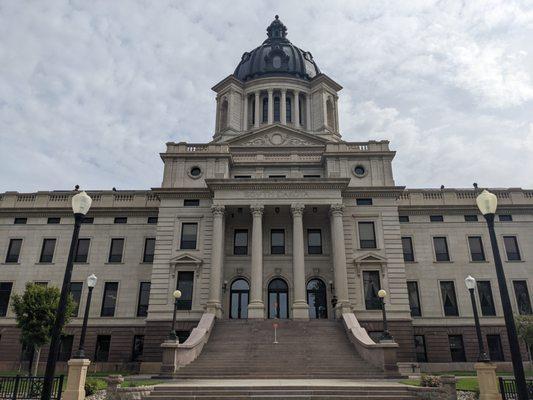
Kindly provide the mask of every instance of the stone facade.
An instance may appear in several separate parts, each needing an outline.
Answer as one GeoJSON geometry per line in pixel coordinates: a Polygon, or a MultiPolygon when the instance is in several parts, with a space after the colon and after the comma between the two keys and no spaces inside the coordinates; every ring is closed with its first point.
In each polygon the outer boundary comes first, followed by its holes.
{"type": "MultiPolygon", "coordinates": [[[[388,291],[387,308],[391,332],[399,344],[398,359],[403,362],[426,361],[421,365],[433,370],[452,361],[449,335],[453,335],[454,370],[477,359],[471,304],[463,280],[469,274],[490,283],[495,314],[484,312],[481,320],[484,336],[491,335],[492,348],[499,334],[504,361],[510,360],[501,306],[486,225],[475,207],[475,189],[408,189],[394,184],[392,161],[395,155],[388,141],[344,142],[339,133],[337,102],[340,85],[322,73],[306,79],[287,72],[261,74],[244,82],[232,75],[215,86],[217,122],[212,143],[169,143],[161,155],[164,165],[162,186],[148,191],[89,191],[94,203],[88,215],[94,222],[82,224],[80,238],[90,239],[87,261],[75,263],[72,282],[82,282],[93,272],[99,277],[93,296],[86,348],[92,359],[99,339],[100,360],[96,369],[138,368],[141,361],[149,368],[161,362],[161,344],[170,330],[174,301],[171,294],[178,286],[184,294],[178,309],[178,331],[184,337],[208,311],[220,318],[336,318],[351,311],[372,336],[382,331],[382,316],[374,294],[380,287],[388,291]],[[118,290],[108,295],[109,307],[114,303],[112,316],[102,316],[105,282],[118,282],[118,290]],[[113,262],[110,258],[112,239],[124,239],[121,261],[113,262]],[[442,295],[441,282],[453,282],[456,301],[442,295]],[[149,303],[141,298],[142,282],[150,282],[149,303]],[[469,237],[480,238],[483,251],[474,251],[469,237]],[[147,238],[156,240],[154,250],[146,259],[147,238]],[[419,301],[407,288],[417,284],[419,301]],[[406,251],[406,237],[411,239],[413,252],[406,251]],[[414,335],[418,335],[418,345],[415,350],[414,335]]],[[[69,202],[72,192],[29,193],[6,192],[0,195],[0,280],[5,301],[31,281],[61,284],[73,223],[69,202]],[[43,239],[56,239],[51,261],[41,262],[43,239]],[[20,254],[14,262],[8,253],[13,239],[22,239],[20,254]]],[[[503,236],[515,237],[519,250],[503,260],[516,313],[518,308],[514,281],[520,281],[521,312],[530,300],[533,251],[533,190],[498,189],[500,222],[496,224],[503,256],[507,254],[503,236]]],[[[8,308],[5,316],[0,316],[0,369],[14,369],[22,357],[12,311],[8,308]]],[[[83,282],[78,314],[66,329],[76,347],[88,288],[83,282]]]]}

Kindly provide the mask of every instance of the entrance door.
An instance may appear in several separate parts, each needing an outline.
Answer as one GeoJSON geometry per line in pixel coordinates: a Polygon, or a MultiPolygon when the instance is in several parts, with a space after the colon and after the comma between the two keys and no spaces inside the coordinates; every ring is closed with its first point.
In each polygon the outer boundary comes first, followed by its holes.
{"type": "Polygon", "coordinates": [[[247,281],[243,279],[237,279],[232,283],[230,291],[230,319],[247,319],[248,314],[249,292],[249,285],[247,281]]]}
{"type": "Polygon", "coordinates": [[[269,313],[268,317],[270,318],[287,319],[289,314],[288,303],[288,288],[287,283],[283,280],[278,278],[271,281],[268,286],[268,305],[269,313]]]}
{"type": "Polygon", "coordinates": [[[324,282],[320,279],[313,279],[308,282],[307,287],[307,300],[309,307],[309,317],[312,319],[327,319],[327,305],[326,286],[324,282]]]}

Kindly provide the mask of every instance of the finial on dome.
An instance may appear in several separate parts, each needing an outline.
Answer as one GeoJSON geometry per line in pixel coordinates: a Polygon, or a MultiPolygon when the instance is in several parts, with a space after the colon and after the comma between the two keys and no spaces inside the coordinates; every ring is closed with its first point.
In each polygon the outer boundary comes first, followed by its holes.
{"type": "Polygon", "coordinates": [[[287,33],[287,29],[285,25],[279,20],[279,15],[275,15],[275,20],[271,23],[267,29],[267,34],[268,38],[273,39],[282,39],[286,37],[287,33]]]}

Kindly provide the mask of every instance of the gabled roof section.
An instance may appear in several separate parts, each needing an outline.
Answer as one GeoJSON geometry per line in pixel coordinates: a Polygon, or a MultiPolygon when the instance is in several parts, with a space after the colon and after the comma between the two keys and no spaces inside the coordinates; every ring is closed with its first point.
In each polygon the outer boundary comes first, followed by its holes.
{"type": "Polygon", "coordinates": [[[274,124],[253,131],[228,140],[224,142],[232,147],[291,147],[314,146],[324,146],[331,142],[326,139],[280,124],[274,124]]]}
{"type": "Polygon", "coordinates": [[[374,252],[367,252],[355,258],[354,259],[354,263],[358,264],[363,263],[374,263],[379,264],[386,263],[387,259],[379,254],[374,252]]]}
{"type": "Polygon", "coordinates": [[[203,260],[189,253],[183,253],[171,259],[169,262],[172,265],[180,265],[184,264],[191,265],[191,264],[200,265],[203,263],[203,260]]]}

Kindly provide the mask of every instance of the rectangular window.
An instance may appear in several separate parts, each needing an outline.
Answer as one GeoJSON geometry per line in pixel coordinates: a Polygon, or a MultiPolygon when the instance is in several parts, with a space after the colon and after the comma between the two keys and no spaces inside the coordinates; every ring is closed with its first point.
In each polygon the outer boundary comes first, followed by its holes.
{"type": "Polygon", "coordinates": [[[434,241],[435,255],[436,261],[441,262],[445,262],[450,261],[450,259],[446,237],[434,237],[433,240],[434,241]]]}
{"type": "Polygon", "coordinates": [[[147,218],[147,223],[150,224],[157,224],[158,222],[158,217],[154,216],[152,216],[147,218]]]}
{"type": "Polygon", "coordinates": [[[465,222],[478,222],[478,216],[476,215],[464,215],[464,218],[465,222]]]}
{"type": "Polygon", "coordinates": [[[144,335],[135,335],[133,341],[132,356],[132,360],[133,362],[140,361],[140,357],[143,355],[144,341],[144,335]]]}
{"type": "Polygon", "coordinates": [[[18,263],[22,244],[22,239],[11,239],[9,243],[8,249],[5,262],[8,263],[18,263]]]}
{"type": "Polygon", "coordinates": [[[61,218],[59,217],[49,217],[47,220],[47,224],[60,224],[60,222],[61,218]]]}
{"type": "Polygon", "coordinates": [[[61,335],[60,342],[60,348],[58,357],[58,361],[66,362],[67,361],[71,358],[74,336],[72,335],[61,335]]]}
{"type": "Polygon", "coordinates": [[[83,285],[83,282],[71,282],[70,285],[70,293],[72,297],[75,307],[72,313],[72,316],[75,317],[78,315],[79,311],[79,306],[80,304],[83,285]]]}
{"type": "Polygon", "coordinates": [[[322,254],[322,249],[321,230],[319,229],[308,229],[307,233],[308,245],[308,254],[322,254]]]}
{"type": "Polygon", "coordinates": [[[412,238],[410,237],[402,237],[402,244],[404,261],[413,262],[414,262],[414,253],[413,249],[412,238]]]}
{"type": "Polygon", "coordinates": [[[5,317],[7,314],[13,283],[11,282],[0,282],[0,317],[5,317]]]}
{"type": "Polygon", "coordinates": [[[248,230],[244,229],[236,229],[234,232],[234,252],[233,250],[234,255],[247,255],[248,253],[248,230]]]}
{"type": "Polygon", "coordinates": [[[446,316],[457,316],[459,315],[457,302],[455,289],[453,281],[441,281],[440,283],[444,314],[446,316]]]}
{"type": "Polygon", "coordinates": [[[285,233],[283,229],[272,229],[271,232],[271,254],[285,254],[285,233]]]}
{"type": "Polygon", "coordinates": [[[251,175],[235,175],[234,178],[237,179],[251,179],[251,175]]]}
{"type": "Polygon", "coordinates": [[[110,335],[97,335],[96,345],[94,359],[95,362],[107,362],[109,357],[111,337],[110,335]]]}
{"type": "Polygon", "coordinates": [[[319,178],[322,176],[318,175],[303,175],[303,178],[319,178]]]}
{"type": "Polygon", "coordinates": [[[369,206],[373,204],[372,198],[358,198],[360,199],[356,199],[356,205],[361,206],[369,206]]]}
{"type": "Polygon", "coordinates": [[[94,217],[86,217],[86,216],[82,218],[82,224],[93,224],[94,222],[94,217]]]}
{"type": "Polygon", "coordinates": [[[90,243],[90,239],[88,238],[82,238],[78,239],[74,258],[74,262],[78,262],[83,263],[87,262],[90,243]]]}
{"type": "Polygon", "coordinates": [[[104,317],[113,317],[115,313],[116,306],[118,293],[118,282],[106,282],[104,288],[103,303],[102,301],[101,316],[104,317]]]}
{"type": "Polygon", "coordinates": [[[27,222],[27,218],[25,217],[17,217],[15,218],[14,219],[14,224],[26,224],[27,222]]]}
{"type": "Polygon", "coordinates": [[[177,289],[181,291],[182,295],[180,299],[177,302],[177,310],[191,310],[192,308],[193,291],[194,279],[194,272],[190,271],[179,271],[178,274],[177,289]]]}
{"type": "Polygon", "coordinates": [[[487,335],[487,340],[489,355],[491,361],[498,361],[502,362],[506,360],[504,360],[504,355],[500,335],[496,334],[487,335]]]}
{"type": "Polygon", "coordinates": [[[380,283],[379,271],[363,271],[363,279],[365,302],[365,306],[367,310],[377,310],[381,309],[381,302],[378,296],[378,292],[381,288],[380,283]]]}
{"type": "Polygon", "coordinates": [[[285,179],[286,177],[286,175],[269,175],[269,178],[274,179],[285,179]]]}
{"type": "Polygon", "coordinates": [[[124,243],[124,239],[122,238],[116,238],[111,240],[111,244],[110,249],[108,261],[110,263],[118,263],[122,262],[124,243]]]}
{"type": "Polygon", "coordinates": [[[182,226],[181,236],[180,249],[196,249],[197,245],[197,233],[198,223],[183,223],[182,226]]]}
{"type": "Polygon", "coordinates": [[[137,317],[145,317],[147,316],[149,300],[150,291],[151,283],[149,282],[141,282],[140,284],[138,304],[137,311],[137,317]]]}
{"type": "Polygon", "coordinates": [[[519,314],[522,315],[528,315],[532,314],[532,310],[529,292],[527,286],[527,281],[513,281],[514,290],[519,314]]]}
{"type": "Polygon", "coordinates": [[[56,239],[44,239],[43,242],[41,253],[39,261],[41,263],[51,263],[52,261],[56,243],[56,239]]]}
{"type": "Polygon", "coordinates": [[[411,220],[409,220],[409,216],[405,215],[399,215],[399,222],[402,223],[407,223],[411,220]]]}
{"type": "Polygon", "coordinates": [[[442,215],[431,215],[430,218],[430,222],[443,222],[444,220],[442,215]]]}
{"type": "Polygon", "coordinates": [[[115,217],[114,220],[114,224],[126,224],[127,222],[127,217],[115,217]]]}
{"type": "Polygon", "coordinates": [[[480,303],[481,312],[483,316],[496,316],[495,306],[492,294],[491,285],[490,281],[477,281],[477,286],[480,303]]]}
{"type": "Polygon", "coordinates": [[[417,362],[426,362],[428,361],[427,356],[427,352],[425,340],[425,336],[423,335],[414,335],[414,338],[415,350],[417,362]]]}
{"type": "Polygon", "coordinates": [[[376,241],[374,223],[372,222],[358,222],[359,232],[359,240],[361,249],[376,248],[376,241]]]}
{"type": "Polygon", "coordinates": [[[407,283],[409,303],[411,312],[411,316],[421,316],[421,310],[419,294],[418,285],[417,281],[408,281],[407,283]]]}
{"type": "Polygon", "coordinates": [[[452,362],[466,362],[466,357],[464,348],[463,337],[462,335],[449,335],[449,341],[450,351],[452,362]]]}
{"type": "Polygon", "coordinates": [[[200,203],[199,199],[184,199],[184,207],[197,207],[201,204],[200,203]]]}
{"type": "Polygon", "coordinates": [[[503,238],[507,256],[507,260],[510,261],[520,261],[521,259],[521,255],[518,246],[518,244],[516,236],[504,236],[503,238]]]}
{"type": "Polygon", "coordinates": [[[486,261],[482,242],[482,238],[479,236],[469,236],[468,239],[469,246],[470,250],[471,258],[472,261],[486,261]]]}
{"type": "Polygon", "coordinates": [[[148,263],[152,263],[154,259],[155,247],[155,238],[146,238],[145,241],[143,257],[143,262],[148,263]]]}
{"type": "Polygon", "coordinates": [[[509,222],[513,221],[512,216],[513,215],[508,214],[506,215],[498,215],[499,221],[502,222],[509,222]]]}

